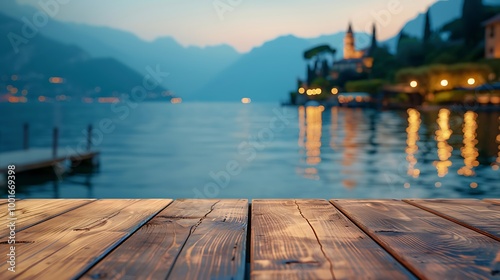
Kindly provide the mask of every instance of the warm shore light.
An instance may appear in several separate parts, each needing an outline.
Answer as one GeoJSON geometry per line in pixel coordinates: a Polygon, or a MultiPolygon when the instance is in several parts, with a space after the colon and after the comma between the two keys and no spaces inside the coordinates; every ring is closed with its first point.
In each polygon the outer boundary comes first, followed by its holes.
{"type": "Polygon", "coordinates": [[[50,83],[55,84],[60,84],[64,83],[64,79],[60,77],[51,77],[49,80],[50,83]]]}
{"type": "Polygon", "coordinates": [[[241,101],[242,102],[240,103],[247,104],[251,103],[251,99],[249,98],[242,98],[241,101]]]}
{"type": "Polygon", "coordinates": [[[172,104],[177,104],[182,103],[182,98],[176,97],[177,98],[172,98],[171,101],[172,104]]]}
{"type": "Polygon", "coordinates": [[[445,87],[449,85],[449,84],[448,80],[444,79],[441,81],[441,86],[445,87]]]}
{"type": "Polygon", "coordinates": [[[332,88],[331,93],[334,95],[338,94],[339,90],[336,88],[332,88]]]}
{"type": "Polygon", "coordinates": [[[301,87],[301,89],[300,87],[298,91],[300,94],[304,94],[305,93],[305,89],[301,87]]]}
{"type": "Polygon", "coordinates": [[[476,82],[474,78],[469,78],[468,81],[469,86],[470,85],[474,85],[476,82]]]}
{"type": "Polygon", "coordinates": [[[412,88],[416,88],[418,86],[418,82],[416,81],[412,81],[411,80],[410,85],[412,88]]]}

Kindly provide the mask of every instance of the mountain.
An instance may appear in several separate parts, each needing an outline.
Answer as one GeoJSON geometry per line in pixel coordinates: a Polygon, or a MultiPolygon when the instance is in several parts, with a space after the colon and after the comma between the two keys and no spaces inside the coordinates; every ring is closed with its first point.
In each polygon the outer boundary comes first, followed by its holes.
{"type": "MultiPolygon", "coordinates": [[[[78,98],[85,97],[102,97],[117,96],[121,93],[130,93],[134,87],[143,85],[143,76],[113,58],[94,58],[77,46],[62,44],[39,34],[30,39],[24,44],[19,44],[17,53],[11,42],[13,33],[22,29],[24,23],[0,13],[0,37],[8,39],[0,41],[0,64],[2,68],[0,72],[2,88],[11,86],[21,89],[29,89],[28,99],[35,98],[39,96],[55,97],[55,95],[62,94],[78,98]],[[62,80],[53,80],[56,82],[49,82],[52,77],[61,77],[62,80]]],[[[157,95],[165,89],[160,86],[151,91],[157,95]]],[[[14,96],[19,95],[21,90],[12,92],[14,96]]]]}
{"type": "MultiPolygon", "coordinates": [[[[462,12],[463,0],[447,0],[445,1],[438,1],[430,6],[431,26],[432,30],[438,30],[448,23],[457,18],[461,17],[462,12]]],[[[416,17],[406,23],[402,29],[405,33],[413,37],[422,38],[423,36],[425,17],[425,13],[419,13],[416,17]]],[[[387,45],[392,53],[396,51],[399,34],[384,41],[383,44],[387,45]]],[[[483,0],[483,4],[488,5],[500,5],[500,0],[483,0]]]]}
{"type": "MultiPolygon", "coordinates": [[[[191,93],[197,90],[238,59],[241,55],[233,48],[227,45],[212,46],[203,48],[194,46],[184,47],[170,37],[160,38],[151,42],[145,41],[129,32],[111,28],[64,22],[51,19],[46,25],[40,29],[40,33],[51,39],[67,44],[77,45],[94,58],[113,58],[118,60],[142,74],[146,74],[146,67],[153,67],[158,66],[171,74],[162,85],[184,97],[189,97],[191,93]]],[[[0,9],[15,18],[30,17],[38,10],[30,6],[17,4],[14,0],[1,0],[0,9]]]]}
{"type": "MultiPolygon", "coordinates": [[[[297,78],[305,76],[306,63],[303,58],[303,52],[309,48],[322,44],[328,44],[337,50],[337,59],[343,55],[343,41],[345,33],[341,32],[336,34],[307,39],[295,37],[291,35],[283,36],[268,42],[244,55],[237,61],[218,75],[193,96],[194,100],[207,101],[237,101],[244,97],[249,97],[256,101],[273,102],[280,98],[285,98],[287,94],[296,84],[297,78]]],[[[360,43],[358,47],[363,48],[369,46],[369,35],[361,33],[356,33],[356,38],[360,43]]]]}

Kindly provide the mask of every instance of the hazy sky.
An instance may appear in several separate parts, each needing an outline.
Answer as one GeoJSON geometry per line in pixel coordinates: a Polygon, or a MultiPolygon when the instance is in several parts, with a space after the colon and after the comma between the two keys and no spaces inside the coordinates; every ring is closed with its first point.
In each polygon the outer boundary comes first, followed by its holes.
{"type": "MultiPolygon", "coordinates": [[[[173,36],[180,44],[202,46],[226,43],[243,52],[281,35],[293,34],[300,37],[314,37],[324,34],[330,34],[346,29],[347,21],[352,20],[355,31],[370,31],[372,22],[377,22],[379,30],[379,39],[385,39],[396,34],[407,20],[426,10],[435,0],[69,0],[68,4],[61,6],[60,11],[56,16],[59,20],[106,26],[131,31],[143,39],[150,40],[163,36],[173,36]]],[[[18,0],[18,2],[38,6],[39,0],[18,0]]]]}

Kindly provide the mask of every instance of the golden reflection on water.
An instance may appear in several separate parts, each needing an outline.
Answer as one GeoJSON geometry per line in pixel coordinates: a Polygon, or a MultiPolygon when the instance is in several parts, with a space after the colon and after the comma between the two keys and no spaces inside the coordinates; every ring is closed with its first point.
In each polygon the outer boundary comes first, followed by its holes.
{"type": "Polygon", "coordinates": [[[342,174],[348,175],[350,177],[342,181],[343,186],[348,189],[356,188],[358,182],[354,179],[358,175],[349,168],[356,162],[356,158],[359,151],[359,147],[356,141],[358,126],[360,119],[358,114],[362,114],[362,111],[358,109],[355,110],[347,110],[345,113],[344,124],[344,128],[345,136],[342,144],[344,149],[342,160],[342,174]]]}
{"type": "Polygon", "coordinates": [[[331,123],[330,136],[331,138],[330,143],[330,147],[334,150],[337,148],[338,134],[339,121],[338,120],[339,112],[339,108],[337,107],[332,107],[331,110],[331,123]]]}
{"type": "Polygon", "coordinates": [[[299,136],[298,145],[302,148],[299,152],[303,155],[305,151],[305,160],[308,165],[309,166],[299,171],[305,178],[317,180],[319,179],[318,169],[315,166],[321,163],[321,150],[322,142],[321,144],[322,128],[322,114],[324,110],[324,106],[315,107],[311,106],[305,107],[301,106],[298,110],[299,126],[299,136]]]}
{"type": "MultiPolygon", "coordinates": [[[[498,127],[499,131],[499,133],[496,137],[496,142],[498,145],[498,150],[496,162],[493,166],[493,170],[499,170],[500,166],[500,125],[498,127]]],[[[498,119],[499,123],[500,124],[500,116],[498,119]]]]}
{"type": "Polygon", "coordinates": [[[417,143],[419,139],[419,133],[421,122],[420,113],[415,109],[410,109],[406,112],[408,112],[408,126],[406,130],[407,134],[407,139],[406,144],[407,142],[406,152],[407,156],[406,158],[408,162],[408,169],[407,174],[415,178],[418,178],[420,174],[420,170],[416,168],[417,160],[415,156],[419,149],[417,143]]]}
{"type": "Polygon", "coordinates": [[[322,126],[322,112],[324,111],[324,107],[321,106],[317,107],[310,106],[306,108],[306,141],[305,145],[306,151],[306,163],[310,165],[318,165],[321,161],[321,151],[320,151],[322,143],[321,144],[322,126]]]}
{"type": "Polygon", "coordinates": [[[304,106],[300,106],[298,109],[298,114],[299,130],[299,134],[298,143],[299,147],[304,147],[304,144],[306,132],[306,127],[305,110],[304,106]]]}
{"type": "Polygon", "coordinates": [[[451,112],[447,109],[440,109],[438,116],[437,123],[439,127],[435,134],[435,141],[436,139],[438,149],[437,150],[439,161],[435,161],[433,163],[437,170],[439,177],[444,177],[448,174],[449,168],[452,166],[452,162],[449,160],[451,156],[453,151],[453,147],[448,144],[448,139],[449,140],[453,132],[450,127],[450,114],[451,112]]]}
{"type": "Polygon", "coordinates": [[[464,166],[458,170],[458,174],[469,177],[475,175],[474,167],[479,166],[478,158],[479,154],[476,146],[478,142],[476,138],[477,136],[477,120],[477,115],[474,111],[469,111],[464,114],[463,135],[463,143],[464,145],[461,149],[461,153],[464,160],[464,166]]]}

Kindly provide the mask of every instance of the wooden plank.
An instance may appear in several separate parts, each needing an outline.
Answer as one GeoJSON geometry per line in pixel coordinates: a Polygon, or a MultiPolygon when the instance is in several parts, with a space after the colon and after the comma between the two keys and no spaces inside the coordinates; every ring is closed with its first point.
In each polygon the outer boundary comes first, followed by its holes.
{"type": "MultiPolygon", "coordinates": [[[[157,200],[99,200],[81,207],[19,232],[16,237],[16,271],[15,275],[16,279],[66,279],[74,277],[83,271],[85,271],[104,255],[114,248],[141,226],[170,203],[169,199],[157,200]]],[[[7,270],[7,263],[0,263],[0,279],[9,279],[14,276],[7,270]]],[[[6,239],[2,239],[0,250],[6,252],[10,245],[6,244],[6,239]]]]}
{"type": "Polygon", "coordinates": [[[244,199],[238,200],[222,200],[212,207],[212,211],[208,213],[191,233],[176,261],[172,270],[168,275],[168,279],[243,279],[245,271],[245,258],[246,240],[248,217],[248,200],[244,199]]]}
{"type": "Polygon", "coordinates": [[[483,201],[490,203],[499,204],[500,206],[500,199],[484,199],[483,201]]]}
{"type": "Polygon", "coordinates": [[[146,224],[120,246],[84,275],[83,279],[214,279],[243,279],[245,270],[245,242],[248,214],[248,200],[195,200],[177,200],[146,224]]]}
{"type": "Polygon", "coordinates": [[[489,279],[496,274],[494,268],[496,255],[500,250],[500,243],[488,237],[429,212],[416,207],[402,201],[390,200],[333,200],[332,203],[416,275],[423,279],[489,279]]]}
{"type": "MultiPolygon", "coordinates": [[[[17,232],[50,219],[94,201],[91,199],[79,199],[75,200],[71,199],[30,199],[28,200],[16,201],[15,219],[16,225],[16,232],[17,232]]],[[[3,238],[9,235],[10,230],[6,227],[2,227],[0,230],[0,238],[3,238]]],[[[4,221],[10,218],[8,211],[0,211],[0,220],[4,221]]]]}
{"type": "Polygon", "coordinates": [[[437,200],[404,200],[408,203],[435,214],[466,227],[488,236],[500,242],[500,204],[496,204],[478,200],[468,199],[439,199],[437,200]]]}
{"type": "Polygon", "coordinates": [[[277,278],[296,279],[358,279],[363,278],[386,279],[413,279],[412,275],[389,254],[328,202],[324,200],[253,200],[252,207],[251,256],[251,279],[273,279],[277,278]]]}

